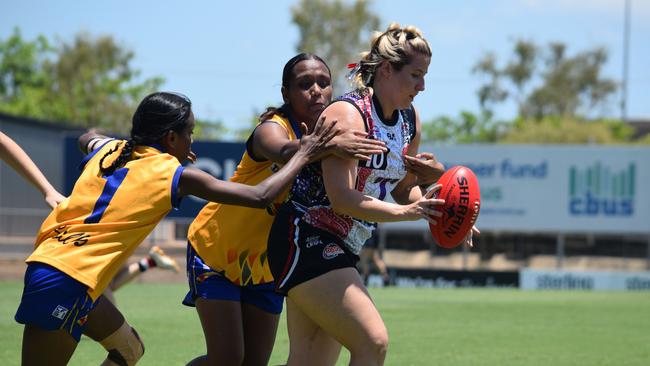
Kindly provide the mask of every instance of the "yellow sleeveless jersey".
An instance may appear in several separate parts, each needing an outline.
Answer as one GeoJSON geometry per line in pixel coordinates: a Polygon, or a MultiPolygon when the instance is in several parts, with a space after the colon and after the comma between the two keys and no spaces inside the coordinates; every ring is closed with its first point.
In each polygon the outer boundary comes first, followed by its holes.
{"type": "MultiPolygon", "coordinates": [[[[234,284],[243,285],[266,283],[273,280],[267,260],[267,240],[274,217],[266,210],[209,202],[200,212],[190,226],[188,233],[188,240],[201,258],[213,269],[221,273],[234,284]]],[[[280,168],[278,164],[267,160],[263,161],[256,161],[249,154],[247,149],[244,153],[231,181],[249,185],[256,185],[271,175],[280,168]]],[[[292,124],[288,119],[275,114],[270,120],[285,128],[290,140],[298,138],[292,124]]],[[[288,189],[274,202],[279,203],[285,200],[288,193],[288,189]]]]}
{"type": "Polygon", "coordinates": [[[136,146],[130,161],[109,176],[103,177],[99,167],[100,159],[110,150],[119,145],[118,150],[107,157],[103,163],[106,168],[117,158],[125,141],[112,140],[95,150],[84,159],[83,171],[75,184],[71,195],[54,209],[41,226],[34,251],[26,261],[47,263],[89,287],[88,293],[94,301],[101,295],[115,274],[135,249],[178,202],[177,187],[183,168],[175,157],[148,146],[136,146]]]}

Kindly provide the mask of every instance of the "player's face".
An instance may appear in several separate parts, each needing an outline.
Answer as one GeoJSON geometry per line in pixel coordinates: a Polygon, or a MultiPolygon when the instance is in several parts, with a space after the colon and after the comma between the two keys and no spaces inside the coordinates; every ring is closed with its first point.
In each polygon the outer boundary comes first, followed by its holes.
{"type": "Polygon", "coordinates": [[[320,114],[331,100],[332,94],[331,78],[327,67],[321,62],[317,60],[303,60],[294,66],[289,86],[285,96],[290,106],[293,116],[298,123],[305,122],[308,126],[312,127],[320,114]]]}
{"type": "Polygon", "coordinates": [[[430,62],[430,57],[420,53],[415,53],[410,63],[403,66],[401,70],[395,72],[391,75],[392,83],[395,87],[394,92],[395,101],[398,109],[406,109],[410,107],[418,93],[425,90],[425,84],[424,77],[427,73],[430,62]]]}
{"type": "Polygon", "coordinates": [[[170,144],[169,153],[178,159],[181,163],[187,160],[190,155],[191,151],[191,147],[193,140],[192,136],[194,131],[195,123],[194,116],[192,112],[191,112],[185,127],[180,131],[175,133],[175,137],[174,142],[170,144]]]}

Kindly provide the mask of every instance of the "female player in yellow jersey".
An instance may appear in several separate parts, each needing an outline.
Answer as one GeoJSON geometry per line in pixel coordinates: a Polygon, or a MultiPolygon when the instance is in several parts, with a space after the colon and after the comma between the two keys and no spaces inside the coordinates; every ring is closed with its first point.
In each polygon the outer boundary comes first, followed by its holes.
{"type": "Polygon", "coordinates": [[[134,365],[144,353],[142,341],[114,305],[102,295],[109,282],[125,261],[159,221],[186,195],[194,195],[208,200],[264,208],[280,195],[306,163],[323,153],[327,143],[338,132],[335,123],[324,124],[321,118],[309,135],[304,124],[300,147],[292,159],[276,174],[254,186],[219,180],[197,169],[184,169],[180,164],[190,157],[194,119],[189,99],[177,93],[158,92],[145,97],[134,113],[130,140],[124,141],[85,135],[80,138],[89,153],[81,164],[82,172],[70,196],[58,205],[42,224],[33,252],[27,260],[24,291],[15,319],[24,325],[22,365],[66,365],[74,350],[82,333],[101,343],[109,353],[103,365],[134,365]]]}
{"type": "MultiPolygon", "coordinates": [[[[188,277],[190,290],[184,301],[185,305],[196,306],[206,339],[207,354],[191,361],[189,365],[266,365],[272,352],[278,321],[283,305],[283,297],[275,293],[266,253],[267,241],[275,207],[270,206],[266,211],[209,202],[190,226],[188,237],[188,277]]],[[[260,122],[246,143],[246,150],[232,180],[243,184],[256,184],[269,176],[294,155],[298,149],[301,133],[295,121],[303,121],[312,126],[332,98],[331,76],[329,68],[321,58],[313,54],[301,53],[290,59],[283,68],[281,92],[285,103],[279,108],[269,108],[260,117],[260,122]]],[[[368,160],[370,155],[385,152],[384,143],[366,139],[367,132],[346,131],[334,138],[325,154],[335,154],[342,157],[368,160]]],[[[280,202],[285,198],[284,194],[275,201],[280,202]]]]}

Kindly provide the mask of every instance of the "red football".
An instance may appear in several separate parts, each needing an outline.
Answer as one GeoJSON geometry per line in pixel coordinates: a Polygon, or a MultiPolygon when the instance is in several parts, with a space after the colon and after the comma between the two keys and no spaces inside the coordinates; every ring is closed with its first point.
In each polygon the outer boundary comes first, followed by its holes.
{"type": "Polygon", "coordinates": [[[433,238],[439,246],[446,248],[453,248],[459,245],[471,229],[477,219],[480,208],[480,190],[478,181],[475,175],[469,168],[462,166],[455,166],[444,173],[437,183],[443,185],[436,196],[445,200],[445,204],[439,209],[443,212],[443,216],[439,218],[433,217],[436,221],[436,225],[429,223],[430,232],[433,238]]]}

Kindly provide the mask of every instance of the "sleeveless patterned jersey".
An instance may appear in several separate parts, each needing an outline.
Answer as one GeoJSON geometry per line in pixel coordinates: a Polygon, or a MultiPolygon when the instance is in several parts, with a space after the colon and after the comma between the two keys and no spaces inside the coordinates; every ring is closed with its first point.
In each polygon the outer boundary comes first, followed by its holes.
{"type": "MultiPolygon", "coordinates": [[[[370,95],[362,95],[355,91],[339,97],[336,101],[345,101],[354,104],[362,115],[370,138],[384,141],[388,149],[386,153],[373,155],[371,161],[359,161],[357,172],[356,189],[366,195],[383,200],[406,175],[406,169],[403,162],[403,157],[415,133],[415,125],[414,114],[409,111],[400,111],[397,122],[393,125],[389,125],[382,122],[378,115],[374,104],[370,95]]],[[[290,194],[291,208],[303,213],[303,220],[313,226],[329,232],[340,237],[353,253],[358,254],[366,241],[371,235],[377,224],[337,213],[332,209],[324,187],[320,162],[315,162],[304,168],[297,177],[290,194]]]]}

